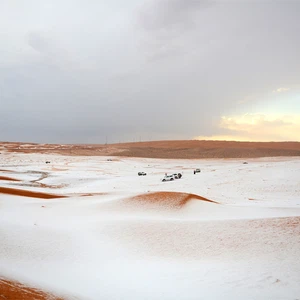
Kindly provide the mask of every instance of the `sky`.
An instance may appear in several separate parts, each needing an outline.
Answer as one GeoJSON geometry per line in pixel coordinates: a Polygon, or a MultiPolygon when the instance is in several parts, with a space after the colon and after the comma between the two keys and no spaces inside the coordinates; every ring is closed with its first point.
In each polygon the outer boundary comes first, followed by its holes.
{"type": "Polygon", "coordinates": [[[191,139],[267,141],[300,141],[300,1],[294,0],[127,0],[98,1],[94,0],[0,0],[0,141],[13,141],[49,143],[109,143],[172,139],[191,139]]]}

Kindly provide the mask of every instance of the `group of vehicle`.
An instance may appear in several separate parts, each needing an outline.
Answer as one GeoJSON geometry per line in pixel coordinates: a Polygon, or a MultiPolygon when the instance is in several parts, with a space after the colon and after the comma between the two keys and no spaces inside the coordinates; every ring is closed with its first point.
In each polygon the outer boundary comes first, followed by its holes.
{"type": "Polygon", "coordinates": [[[172,181],[176,179],[180,179],[182,176],[182,174],[181,173],[176,173],[169,175],[165,174],[164,178],[162,180],[163,182],[168,181],[172,181]]]}
{"type": "MultiPolygon", "coordinates": [[[[180,179],[182,177],[182,173],[176,173],[168,175],[167,172],[162,180],[163,182],[170,181],[174,181],[176,179],[180,179]]],[[[148,174],[144,172],[138,172],[138,176],[144,176],[148,174]]],[[[196,173],[200,173],[202,171],[199,169],[194,169],[193,173],[196,174],[196,173]]]]}

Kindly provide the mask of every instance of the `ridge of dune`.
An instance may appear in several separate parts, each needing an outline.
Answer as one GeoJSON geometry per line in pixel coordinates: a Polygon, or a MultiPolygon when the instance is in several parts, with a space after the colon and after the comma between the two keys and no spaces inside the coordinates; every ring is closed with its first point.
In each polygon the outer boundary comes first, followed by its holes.
{"type": "Polygon", "coordinates": [[[50,194],[41,192],[38,192],[26,190],[11,188],[4,187],[0,187],[0,193],[5,194],[20,196],[27,197],[44,199],[48,199],[65,198],[65,196],[61,195],[50,194]]]}
{"type": "Polygon", "coordinates": [[[15,281],[11,281],[6,279],[0,278],[0,297],[1,299],[10,300],[63,300],[63,298],[55,296],[35,288],[31,287],[29,287],[21,283],[15,281]]]}

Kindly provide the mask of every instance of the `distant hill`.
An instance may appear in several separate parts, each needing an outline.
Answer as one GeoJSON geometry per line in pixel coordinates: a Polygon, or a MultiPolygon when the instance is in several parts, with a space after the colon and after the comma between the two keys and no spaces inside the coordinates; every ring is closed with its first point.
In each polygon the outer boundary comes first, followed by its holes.
{"type": "Polygon", "coordinates": [[[266,157],[289,156],[300,156],[300,142],[246,142],[224,141],[209,141],[187,140],[179,140],[175,141],[158,141],[112,144],[107,145],[99,144],[78,144],[74,145],[68,144],[63,145],[59,144],[42,144],[22,143],[0,142],[0,152],[5,151],[25,153],[48,153],[68,155],[101,156],[122,156],[133,157],[156,158],[170,158],[177,159],[184,158],[188,159],[207,158],[245,158],[266,157]]]}

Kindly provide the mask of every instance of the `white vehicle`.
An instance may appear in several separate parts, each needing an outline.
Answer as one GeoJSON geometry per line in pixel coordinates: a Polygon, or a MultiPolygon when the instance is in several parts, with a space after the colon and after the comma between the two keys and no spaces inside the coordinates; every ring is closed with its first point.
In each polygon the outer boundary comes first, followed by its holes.
{"type": "Polygon", "coordinates": [[[171,181],[175,180],[175,176],[173,175],[165,175],[165,176],[162,180],[163,182],[167,181],[171,181]]]}

